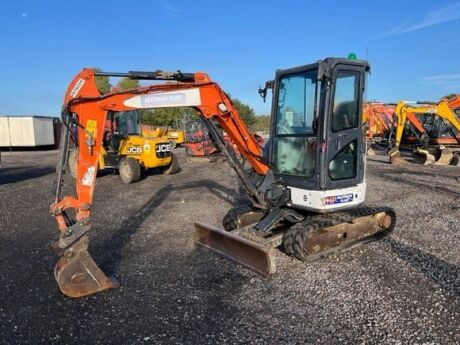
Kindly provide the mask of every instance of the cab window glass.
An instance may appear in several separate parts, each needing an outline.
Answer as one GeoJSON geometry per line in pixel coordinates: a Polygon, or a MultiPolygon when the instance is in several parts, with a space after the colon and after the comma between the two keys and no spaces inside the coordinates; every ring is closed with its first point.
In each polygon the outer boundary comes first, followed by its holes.
{"type": "Polygon", "coordinates": [[[121,112],[117,112],[114,114],[115,118],[115,134],[123,135],[127,136],[128,135],[137,135],[141,132],[139,130],[138,117],[138,113],[136,109],[131,111],[121,112]]]}
{"type": "Polygon", "coordinates": [[[285,76],[280,79],[277,112],[276,134],[315,134],[314,117],[314,113],[316,82],[316,72],[307,72],[309,73],[296,74],[285,76]]]}
{"type": "Polygon", "coordinates": [[[339,71],[337,75],[334,97],[332,120],[332,128],[333,132],[343,131],[347,129],[356,128],[359,124],[359,73],[350,71],[339,71]]]}
{"type": "Polygon", "coordinates": [[[288,175],[307,177],[311,177],[315,174],[316,160],[316,130],[315,109],[317,82],[317,75],[316,71],[307,72],[287,75],[281,77],[279,81],[278,100],[276,116],[276,125],[274,138],[273,167],[275,172],[288,175]]]}

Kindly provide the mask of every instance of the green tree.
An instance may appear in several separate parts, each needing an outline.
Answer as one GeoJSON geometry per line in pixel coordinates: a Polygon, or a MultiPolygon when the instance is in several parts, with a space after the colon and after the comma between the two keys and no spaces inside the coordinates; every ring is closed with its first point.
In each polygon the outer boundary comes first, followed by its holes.
{"type": "Polygon", "coordinates": [[[248,105],[242,102],[238,99],[237,98],[233,98],[229,95],[234,107],[236,108],[240,116],[250,130],[253,130],[253,126],[255,125],[257,120],[256,117],[255,111],[248,105]]]}
{"type": "Polygon", "coordinates": [[[138,80],[125,77],[125,78],[120,79],[116,87],[119,91],[125,91],[131,89],[138,88],[140,85],[138,80]]]}
{"type": "Polygon", "coordinates": [[[447,95],[441,98],[445,99],[443,98],[447,99],[451,99],[457,96],[457,94],[453,93],[447,95]]]}
{"type": "MultiPolygon", "coordinates": [[[[95,78],[97,87],[101,95],[102,95],[106,94],[110,92],[112,88],[112,85],[111,85],[108,77],[102,76],[96,76],[95,78]]],[[[100,72],[103,71],[99,68],[96,67],[92,69],[96,72],[100,72]]]]}
{"type": "Polygon", "coordinates": [[[258,115],[260,116],[256,116],[256,122],[253,127],[254,132],[255,131],[258,131],[269,132],[270,128],[270,119],[271,119],[270,115],[258,115]]]}
{"type": "Polygon", "coordinates": [[[183,108],[179,107],[174,107],[170,108],[144,109],[140,110],[140,118],[142,123],[148,124],[156,126],[169,126],[174,127],[178,129],[183,128],[185,121],[192,119],[196,119],[198,116],[197,112],[192,108],[188,107],[183,108]]]}

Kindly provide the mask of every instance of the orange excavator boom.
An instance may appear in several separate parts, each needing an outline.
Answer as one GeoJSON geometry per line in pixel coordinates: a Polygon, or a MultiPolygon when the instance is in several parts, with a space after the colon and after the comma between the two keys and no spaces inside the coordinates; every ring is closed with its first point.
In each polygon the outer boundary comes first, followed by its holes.
{"type": "MultiPolygon", "coordinates": [[[[386,207],[363,207],[366,193],[365,168],[365,142],[362,127],[363,94],[365,87],[365,74],[371,69],[367,61],[341,58],[327,58],[314,63],[277,71],[274,80],[269,80],[259,92],[264,99],[269,88],[273,93],[270,148],[266,157],[257,139],[251,134],[223,90],[204,73],[155,72],[104,73],[86,69],[74,78],[66,93],[62,114],[64,127],[58,164],[55,202],[50,208],[58,224],[59,236],[50,246],[60,257],[55,269],[55,277],[62,292],[68,296],[77,297],[116,287],[118,283],[104,274],[88,253],[91,208],[98,160],[104,142],[102,135],[108,113],[148,108],[181,107],[192,107],[197,110],[212,139],[236,173],[247,193],[251,203],[234,205],[223,218],[224,231],[196,222],[195,242],[200,245],[267,276],[277,271],[271,249],[282,245],[286,253],[302,260],[313,259],[342,248],[380,238],[393,230],[396,221],[394,211],[386,207]],[[97,76],[166,81],[168,82],[100,95],[95,82],[97,76]],[[70,140],[77,146],[75,195],[61,196],[61,184],[66,168],[70,140]],[[247,169],[228,146],[216,122],[228,135],[252,169],[247,169]]],[[[159,146],[152,154],[163,152],[159,146]]]]}
{"type": "MultiPolygon", "coordinates": [[[[118,283],[106,277],[93,261],[87,251],[90,225],[89,219],[95,184],[98,160],[101,153],[103,133],[108,111],[126,111],[143,108],[186,106],[193,107],[201,113],[203,121],[209,126],[218,145],[225,146],[224,142],[210,120],[216,120],[227,133],[240,152],[252,166],[256,173],[262,176],[268,173],[269,166],[262,161],[262,149],[257,140],[249,131],[230,100],[217,83],[213,82],[206,73],[155,72],[104,73],[84,68],[71,82],[65,94],[62,117],[66,132],[61,143],[55,201],[51,206],[51,212],[57,221],[59,232],[59,238],[51,244],[51,248],[60,256],[55,272],[55,277],[63,293],[69,296],[78,297],[106,289],[116,287],[118,283]],[[176,81],[173,83],[156,84],[129,90],[100,95],[96,85],[97,75],[125,77],[136,79],[176,81]],[[68,195],[61,198],[61,183],[64,171],[69,140],[73,140],[78,149],[75,196],[68,195]],[[69,216],[71,209],[76,213],[74,219],[69,216]]],[[[229,162],[240,177],[255,205],[264,208],[263,199],[244,172],[243,166],[238,166],[238,160],[229,162]]]]}

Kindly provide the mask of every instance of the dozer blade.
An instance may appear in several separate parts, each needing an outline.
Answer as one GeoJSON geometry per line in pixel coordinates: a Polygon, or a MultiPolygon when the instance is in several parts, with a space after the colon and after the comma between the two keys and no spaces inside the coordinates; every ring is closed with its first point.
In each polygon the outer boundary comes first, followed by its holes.
{"type": "Polygon", "coordinates": [[[401,155],[400,151],[396,148],[390,150],[389,153],[388,153],[390,157],[390,163],[395,165],[399,165],[408,164],[409,162],[401,157],[401,155]]]}
{"type": "Polygon", "coordinates": [[[100,269],[87,251],[88,245],[88,235],[85,235],[64,251],[64,255],[60,257],[55,267],[54,274],[55,278],[62,293],[70,297],[80,297],[90,295],[105,290],[119,287],[119,283],[116,279],[107,277],[100,269]]]}
{"type": "Polygon", "coordinates": [[[420,149],[422,148],[417,148],[416,154],[417,152],[418,156],[415,160],[418,162],[416,163],[427,165],[435,164],[436,160],[435,156],[431,154],[428,150],[420,149]],[[423,157],[421,159],[417,158],[419,157],[423,157]]]}
{"type": "Polygon", "coordinates": [[[196,221],[195,226],[196,231],[195,236],[195,243],[208,249],[228,259],[255,271],[267,277],[277,272],[273,253],[274,248],[253,241],[232,232],[228,232],[196,221]]]}

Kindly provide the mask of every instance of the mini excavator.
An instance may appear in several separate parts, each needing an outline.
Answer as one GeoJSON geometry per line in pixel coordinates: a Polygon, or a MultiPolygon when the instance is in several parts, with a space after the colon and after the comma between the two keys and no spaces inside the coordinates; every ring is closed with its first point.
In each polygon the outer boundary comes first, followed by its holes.
{"type": "Polygon", "coordinates": [[[362,125],[363,94],[366,73],[370,68],[366,61],[341,58],[328,58],[312,64],[277,71],[275,79],[269,81],[258,91],[265,100],[269,88],[273,93],[270,147],[267,155],[249,131],[224,91],[204,73],[154,72],[105,73],[84,68],[71,82],[66,92],[62,114],[64,129],[58,163],[55,202],[50,209],[58,224],[58,236],[49,246],[59,257],[54,274],[60,289],[67,296],[78,297],[117,287],[119,283],[113,278],[107,277],[92,259],[88,251],[90,223],[89,218],[105,120],[108,112],[161,107],[193,107],[197,110],[211,137],[236,173],[247,192],[249,201],[232,207],[223,219],[223,230],[199,222],[195,223],[195,240],[197,244],[266,276],[276,273],[273,249],[280,246],[289,255],[303,261],[310,261],[344,248],[380,238],[393,230],[397,218],[392,208],[363,206],[366,193],[365,170],[365,140],[362,125]],[[94,78],[101,75],[147,80],[167,81],[130,90],[99,95],[94,78]],[[76,195],[61,196],[62,183],[70,140],[78,146],[76,195]],[[238,160],[218,129],[216,123],[226,132],[245,158],[245,166],[238,160]]]}
{"type": "Polygon", "coordinates": [[[456,104],[454,98],[450,104],[448,100],[442,100],[438,103],[428,102],[419,102],[415,105],[409,105],[402,101],[397,104],[394,113],[396,118],[394,144],[389,153],[391,163],[396,165],[409,163],[401,155],[399,150],[405,128],[409,124],[413,128],[417,138],[414,146],[418,146],[416,152],[425,157],[423,164],[448,165],[457,159],[453,157],[460,152],[460,121],[457,117],[453,109],[456,104]],[[416,115],[425,116],[425,121],[422,123],[416,115]],[[448,136],[443,136],[439,133],[435,133],[435,128],[440,132],[446,132],[448,136]],[[432,129],[428,132],[425,127],[424,124],[432,129]]]}

